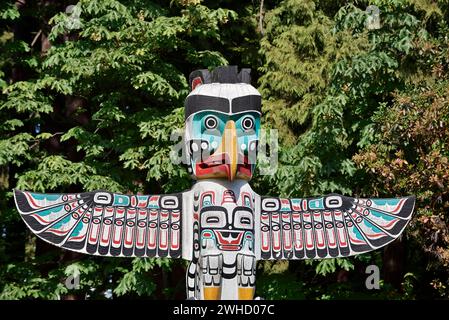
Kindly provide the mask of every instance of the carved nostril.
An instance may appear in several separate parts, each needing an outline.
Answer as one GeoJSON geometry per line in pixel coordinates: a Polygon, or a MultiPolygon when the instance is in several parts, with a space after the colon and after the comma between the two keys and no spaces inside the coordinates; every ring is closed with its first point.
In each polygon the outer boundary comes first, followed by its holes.
{"type": "Polygon", "coordinates": [[[256,162],[257,155],[258,149],[258,140],[254,140],[249,143],[249,146],[246,152],[246,153],[248,156],[248,163],[251,164],[255,164],[256,162]]]}
{"type": "Polygon", "coordinates": [[[252,152],[256,151],[257,147],[257,142],[256,140],[251,142],[249,148],[251,152],[252,150],[252,152]]]}
{"type": "Polygon", "coordinates": [[[191,145],[192,153],[197,152],[198,150],[198,144],[196,142],[192,142],[191,145]]]}
{"type": "Polygon", "coordinates": [[[200,155],[202,151],[200,150],[204,150],[208,149],[209,145],[209,144],[207,141],[198,139],[192,139],[194,140],[190,140],[190,150],[191,154],[195,156],[199,156],[200,155]]]}

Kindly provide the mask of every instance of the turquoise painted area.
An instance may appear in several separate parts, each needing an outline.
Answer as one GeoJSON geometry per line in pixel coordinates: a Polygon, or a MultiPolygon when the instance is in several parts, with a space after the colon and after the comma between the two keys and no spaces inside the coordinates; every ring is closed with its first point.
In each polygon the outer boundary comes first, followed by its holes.
{"type": "Polygon", "coordinates": [[[204,207],[211,206],[212,204],[212,199],[211,195],[205,195],[204,197],[203,195],[202,202],[202,207],[204,207]]]}
{"type": "Polygon", "coordinates": [[[83,223],[78,223],[76,227],[74,229],[71,235],[72,237],[74,236],[78,236],[80,232],[83,228],[83,223]]]}
{"type": "Polygon", "coordinates": [[[142,196],[138,195],[137,197],[138,201],[146,201],[144,202],[148,201],[149,196],[142,196]]]}
{"type": "Polygon", "coordinates": [[[114,200],[113,205],[128,206],[129,206],[130,202],[130,200],[129,196],[123,195],[114,195],[114,200]]]}
{"type": "Polygon", "coordinates": [[[387,205],[394,206],[398,204],[400,200],[401,199],[371,199],[371,200],[375,205],[379,206],[383,206],[387,205]]]}
{"type": "Polygon", "coordinates": [[[51,227],[55,229],[60,229],[63,225],[67,224],[71,219],[71,215],[69,215],[63,219],[54,225],[51,227]]]}
{"type": "Polygon", "coordinates": [[[377,211],[373,209],[370,209],[370,213],[374,216],[388,221],[394,220],[395,218],[382,213],[382,212],[377,211]]]}
{"type": "Polygon", "coordinates": [[[310,200],[308,201],[308,205],[309,209],[324,209],[323,198],[319,198],[319,199],[310,200]]]}
{"type": "Polygon", "coordinates": [[[239,148],[240,148],[242,144],[245,144],[248,151],[250,141],[259,139],[260,125],[260,115],[256,112],[246,112],[234,115],[230,115],[212,111],[203,111],[194,115],[192,122],[192,139],[198,139],[205,140],[210,143],[211,155],[219,145],[220,146],[226,123],[231,120],[235,121],[238,144],[239,148]],[[252,118],[254,122],[254,130],[246,131],[243,128],[242,121],[248,117],[252,118]],[[205,121],[210,116],[214,116],[217,121],[216,129],[208,129],[205,125],[205,121]],[[213,142],[215,142],[216,146],[215,148],[211,147],[213,142]]]}
{"type": "Polygon", "coordinates": [[[238,138],[247,133],[243,128],[242,122],[244,118],[248,117],[252,117],[254,121],[254,132],[248,136],[253,136],[257,139],[259,135],[260,127],[260,115],[256,112],[245,112],[231,115],[218,112],[214,111],[207,110],[205,111],[199,112],[194,115],[192,121],[192,129],[193,127],[192,137],[195,139],[201,139],[205,140],[210,141],[210,135],[217,137],[222,137],[226,124],[230,120],[235,121],[238,138]],[[211,130],[206,127],[205,121],[208,116],[214,116],[217,121],[217,125],[215,129],[211,130]]]}
{"type": "Polygon", "coordinates": [[[249,242],[249,246],[250,248],[254,248],[254,237],[252,232],[248,231],[246,232],[245,232],[243,240],[243,245],[247,244],[245,243],[248,242],[249,242]],[[250,236],[250,239],[247,239],[247,236],[250,236]]]}
{"type": "Polygon", "coordinates": [[[364,220],[364,222],[365,226],[366,226],[373,231],[377,233],[382,233],[384,232],[377,227],[366,220],[364,220]]]}
{"type": "Polygon", "coordinates": [[[247,231],[246,233],[245,231],[244,238],[244,239],[248,241],[248,240],[252,241],[254,240],[253,233],[249,231],[247,231]],[[251,239],[247,239],[247,236],[250,236],[251,239]]]}
{"type": "MultiPolygon", "coordinates": [[[[237,138],[237,146],[240,153],[247,154],[250,147],[250,142],[259,140],[260,126],[260,114],[253,111],[245,112],[231,115],[209,110],[205,110],[195,114],[192,119],[191,139],[198,140],[204,140],[209,142],[208,154],[211,155],[218,149],[222,142],[222,138],[227,122],[231,120],[235,122],[237,138]],[[251,130],[246,131],[243,127],[244,120],[248,117],[252,119],[255,127],[251,130]],[[206,120],[211,116],[215,117],[216,122],[216,126],[213,130],[206,127],[206,120]]],[[[194,173],[196,169],[196,160],[193,160],[191,164],[194,173]]],[[[255,167],[255,162],[252,166],[253,172],[255,167]]]]}
{"type": "Polygon", "coordinates": [[[31,195],[34,199],[39,200],[43,200],[54,201],[58,200],[61,196],[60,194],[39,194],[31,193],[31,195]]]}
{"type": "Polygon", "coordinates": [[[365,241],[363,240],[365,240],[362,235],[360,231],[354,226],[353,225],[352,230],[355,235],[357,239],[365,241]]]}
{"type": "Polygon", "coordinates": [[[302,199],[290,199],[290,200],[292,204],[292,206],[294,206],[301,207],[301,203],[302,199]]]}
{"type": "Polygon", "coordinates": [[[216,240],[214,232],[210,229],[206,229],[202,231],[201,236],[201,240],[210,239],[216,240]],[[207,232],[209,232],[211,235],[211,237],[204,237],[204,235],[203,234],[207,232]]]}
{"type": "Polygon", "coordinates": [[[66,212],[63,205],[59,206],[42,211],[36,213],[40,216],[46,216],[53,213],[57,213],[66,212]]]}

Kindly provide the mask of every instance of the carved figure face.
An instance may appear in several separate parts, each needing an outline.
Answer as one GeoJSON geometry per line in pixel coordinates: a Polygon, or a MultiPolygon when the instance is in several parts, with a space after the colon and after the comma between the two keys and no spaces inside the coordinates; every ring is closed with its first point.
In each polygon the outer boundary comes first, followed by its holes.
{"type": "Polygon", "coordinates": [[[223,194],[221,205],[217,205],[214,201],[213,194],[206,193],[202,195],[200,214],[201,250],[207,250],[234,251],[240,251],[243,249],[253,251],[254,243],[254,214],[250,204],[250,197],[243,196],[244,200],[243,205],[237,204],[233,191],[227,189],[223,194]]]}
{"type": "MultiPolygon", "coordinates": [[[[190,165],[189,171],[195,179],[226,178],[230,180],[239,179],[250,180],[253,174],[256,162],[260,128],[261,106],[261,98],[259,92],[248,83],[204,83],[204,76],[202,72],[196,77],[191,78],[192,91],[186,99],[185,105],[186,127],[186,149],[190,165]]],[[[230,73],[238,80],[239,76],[244,79],[243,75],[237,74],[237,70],[227,68],[225,74],[230,73]]],[[[230,80],[221,73],[221,78],[230,80]]]]}

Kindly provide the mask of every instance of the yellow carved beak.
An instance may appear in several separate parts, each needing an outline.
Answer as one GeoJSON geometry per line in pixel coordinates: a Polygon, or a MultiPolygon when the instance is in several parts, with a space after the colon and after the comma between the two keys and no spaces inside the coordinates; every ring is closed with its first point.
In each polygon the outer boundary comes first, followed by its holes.
{"type": "Polygon", "coordinates": [[[234,179],[237,172],[238,157],[237,142],[237,135],[235,122],[233,120],[229,120],[225,126],[224,135],[223,133],[221,144],[215,153],[216,155],[221,153],[225,154],[228,162],[227,164],[229,168],[228,178],[231,182],[234,179]]]}

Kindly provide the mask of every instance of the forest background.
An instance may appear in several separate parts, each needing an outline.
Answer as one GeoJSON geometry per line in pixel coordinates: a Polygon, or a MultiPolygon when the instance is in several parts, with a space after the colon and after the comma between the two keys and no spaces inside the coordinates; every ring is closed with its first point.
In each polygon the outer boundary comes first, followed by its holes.
{"type": "Polygon", "coordinates": [[[185,261],[162,259],[120,259],[85,256],[53,247],[37,239],[26,228],[14,207],[12,188],[44,192],[75,192],[105,189],[113,192],[153,194],[175,192],[189,188],[192,182],[185,168],[169,161],[172,129],[183,127],[183,102],[188,92],[187,77],[192,70],[230,64],[251,68],[253,83],[263,95],[263,128],[279,129],[279,167],[274,175],[256,174],[251,184],[258,194],[303,197],[336,192],[347,195],[385,197],[415,194],[417,198],[414,218],[402,237],[382,250],[351,258],[314,261],[258,262],[256,295],[269,299],[436,299],[449,297],[449,0],[373,0],[369,1],[309,0],[208,1],[196,0],[149,1],[143,0],[82,0],[78,2],[49,0],[1,1],[0,13],[0,299],[185,299],[185,261]],[[381,271],[380,289],[368,290],[365,285],[366,266],[378,265],[381,271]],[[370,4],[380,8],[380,28],[366,28],[366,9],[370,4]],[[80,285],[72,290],[66,287],[65,278],[79,273],[80,285]]]}

